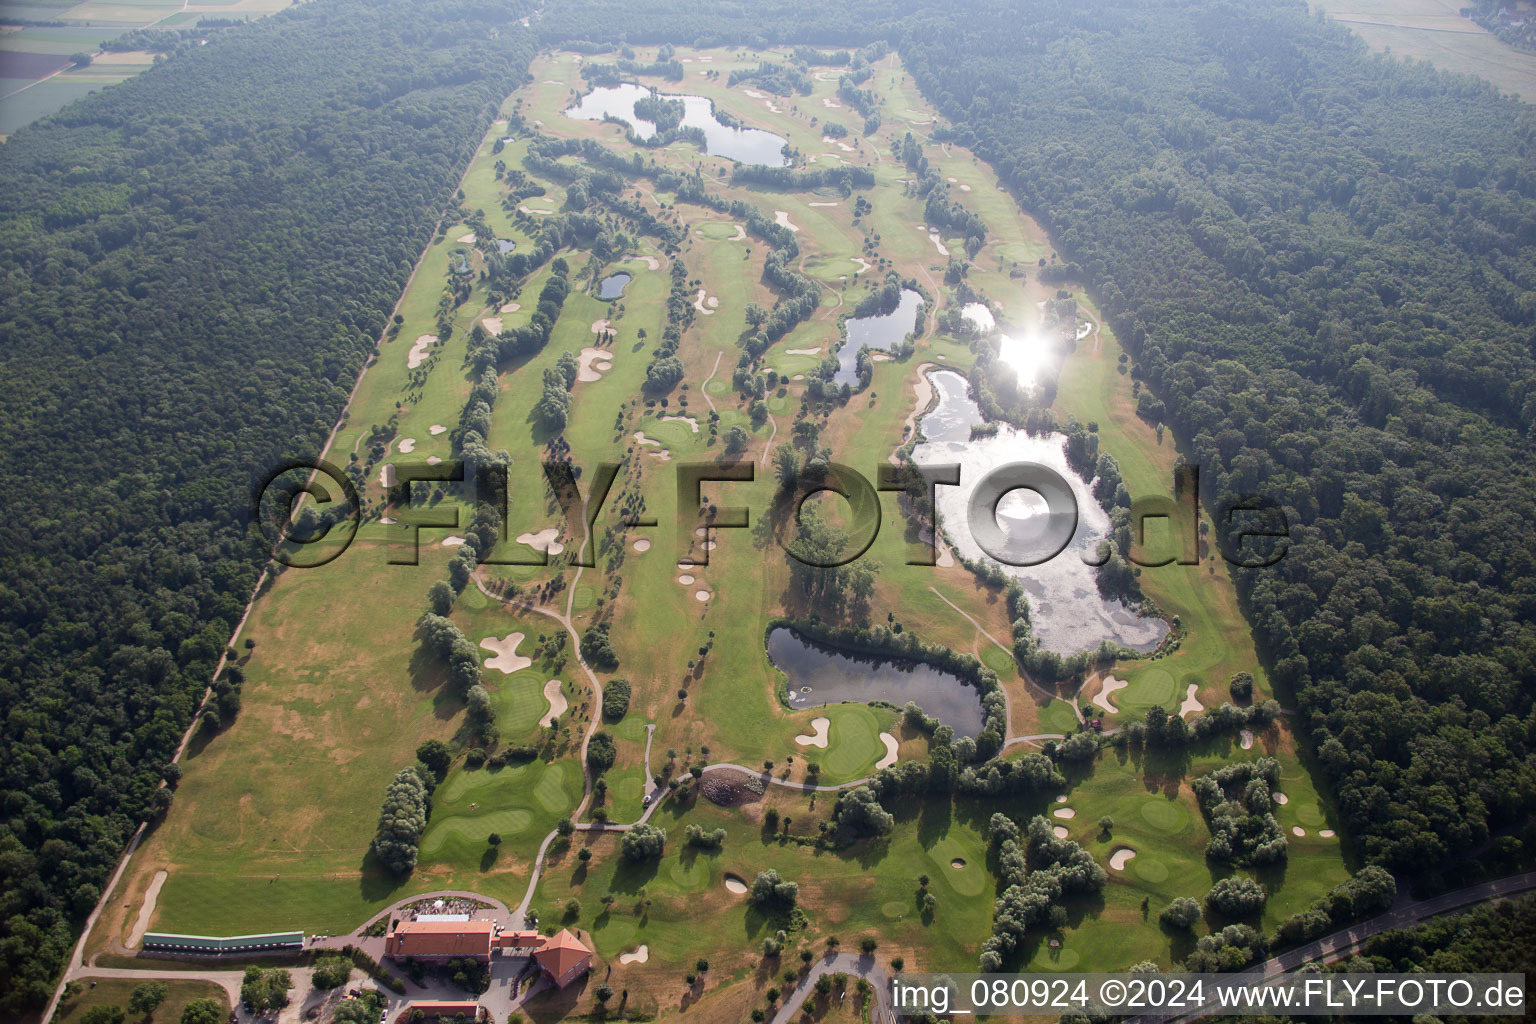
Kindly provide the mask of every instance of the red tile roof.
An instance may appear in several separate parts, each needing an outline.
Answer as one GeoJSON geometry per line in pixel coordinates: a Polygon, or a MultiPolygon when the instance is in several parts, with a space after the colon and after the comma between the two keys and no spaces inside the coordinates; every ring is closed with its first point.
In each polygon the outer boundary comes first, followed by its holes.
{"type": "Polygon", "coordinates": [[[541,967],[558,980],[591,958],[593,952],[582,943],[568,930],[563,930],[548,940],[544,946],[536,951],[534,955],[541,967]]]}
{"type": "Polygon", "coordinates": [[[393,957],[440,957],[489,956],[494,925],[492,921],[404,921],[386,939],[386,952],[393,957]]]}
{"type": "Polygon", "coordinates": [[[419,1000],[408,1004],[407,1011],[414,1009],[420,1009],[428,1016],[477,1016],[479,1010],[478,1003],[470,1001],[419,1000]]]}

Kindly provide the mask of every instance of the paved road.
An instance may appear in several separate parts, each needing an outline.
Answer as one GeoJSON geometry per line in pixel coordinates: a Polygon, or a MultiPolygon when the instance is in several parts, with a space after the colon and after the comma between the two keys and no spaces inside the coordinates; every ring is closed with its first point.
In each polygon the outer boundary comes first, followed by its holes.
{"type": "MultiPolygon", "coordinates": [[[[813,994],[815,981],[824,975],[841,971],[853,977],[861,977],[869,982],[873,991],[874,1005],[870,1018],[871,1024],[887,1024],[896,1020],[890,1001],[889,991],[891,976],[873,957],[849,953],[824,956],[816,961],[794,990],[789,993],[772,1019],[772,1024],[789,1024],[807,998],[813,994]]],[[[854,985],[850,984],[846,998],[854,998],[854,985]]]]}
{"type": "MultiPolygon", "coordinates": [[[[1230,979],[1255,981],[1277,979],[1311,961],[1329,962],[1358,951],[1369,938],[1383,932],[1410,926],[1439,915],[1485,901],[1536,888],[1536,872],[1528,872],[1468,887],[1425,900],[1407,902],[1387,912],[1274,957],[1245,971],[1226,976],[1230,979]]],[[[1220,1007],[1212,1007],[1173,1019],[1147,1016],[1129,1018],[1125,1024],[1180,1024],[1222,1012],[1220,1007]]]]}

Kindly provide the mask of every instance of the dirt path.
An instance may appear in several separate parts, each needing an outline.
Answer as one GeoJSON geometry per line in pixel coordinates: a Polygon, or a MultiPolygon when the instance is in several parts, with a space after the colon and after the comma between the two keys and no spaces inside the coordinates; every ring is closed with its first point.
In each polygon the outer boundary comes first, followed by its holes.
{"type": "Polygon", "coordinates": [[[717,354],[717,358],[712,369],[710,374],[700,386],[700,390],[710,407],[712,412],[717,411],[715,406],[707,391],[707,385],[714,377],[718,369],[719,364],[723,356],[723,352],[717,354]]]}
{"type": "MultiPolygon", "coordinates": [[[[1008,653],[1012,659],[1012,650],[1003,644],[981,625],[978,621],[935,588],[930,586],[932,592],[953,609],[969,621],[978,631],[995,645],[1008,653]]],[[[1027,685],[1035,689],[1042,695],[1052,700],[1059,699],[1058,695],[1039,686],[1020,668],[1016,665],[1020,675],[1027,685]]],[[[1005,699],[1006,709],[1011,722],[1011,700],[1005,688],[999,687],[1005,699]]],[[[1004,746],[1030,737],[1007,737],[1004,742],[1004,746]]],[[[1072,705],[1079,722],[1083,721],[1082,715],[1074,700],[1072,705]]]]}
{"type": "Polygon", "coordinates": [[[761,462],[763,466],[767,465],[769,457],[776,434],[776,421],[770,413],[768,417],[771,427],[770,435],[765,444],[761,462]]]}
{"type": "Polygon", "coordinates": [[[131,948],[139,946],[145,934],[154,911],[159,893],[169,874],[163,869],[156,873],[144,895],[141,907],[129,936],[127,945],[131,948]]]}

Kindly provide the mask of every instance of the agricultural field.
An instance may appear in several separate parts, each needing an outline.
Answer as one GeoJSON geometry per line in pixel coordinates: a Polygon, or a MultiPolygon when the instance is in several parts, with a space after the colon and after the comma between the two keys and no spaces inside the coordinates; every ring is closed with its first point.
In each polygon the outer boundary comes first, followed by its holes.
{"type": "MultiPolygon", "coordinates": [[[[1231,676],[1250,673],[1258,702],[1274,695],[1220,557],[1142,570],[1139,585],[1178,635],[1154,656],[1121,656],[1070,685],[1038,686],[1015,663],[1007,592],[954,560],[909,565],[927,551],[894,495],[880,495],[881,524],[863,558],[879,565],[862,600],[831,611],[806,595],[766,524],[775,500],[775,452],[809,419],[832,459],[871,478],[919,431],[937,369],[967,373],[990,340],[942,332],[938,315],[958,302],[951,261],[967,254],[964,235],[930,230],[900,148],[913,145],[987,231],[963,273],[1006,331],[1041,335],[1046,303],[1073,297],[1087,332],[1051,348],[1055,420],[1088,423],[1136,496],[1170,495],[1180,439],[1137,416],[1123,349],[1075,281],[1040,282],[1052,243],[969,150],[934,135],[936,117],[894,55],[880,56],[869,79],[883,120],[871,133],[838,96],[837,73],[822,69],[806,94],[772,95],[728,77],[790,53],[677,49],[683,81],[638,75],[641,84],[705,97],[737,123],[781,135],[803,169],[853,167],[871,176],[872,187],[777,187],[732,180],[732,164],[685,139],[642,151],[659,168],[627,178],[609,208],[587,198],[579,155],[541,164],[537,146],[550,140],[593,140],[627,160],[639,151],[616,123],[568,118],[593,58],[559,52],[541,56],[478,146],[453,206],[426,250],[324,456],[362,481],[362,520],[351,546],[323,566],[277,572],[233,642],[243,682],[238,713],[195,734],[171,813],[142,843],[87,944],[87,956],[125,953],[141,916],[157,931],[233,934],[282,929],[343,935],[409,895],[444,889],[476,891],[588,936],[612,986],[665,1018],[696,1003],[734,1013],[762,1003],[775,975],[761,967],[761,945],[779,926],[725,884],[772,868],[800,887],[784,955],[872,938],[912,968],[973,970],[1002,887],[986,828],[993,813],[1045,817],[1110,871],[1102,892],[1070,901],[1065,925],[1035,933],[1016,961],[1034,970],[1114,970],[1144,958],[1170,966],[1209,928],[1171,935],[1156,918],[1172,898],[1201,895],[1230,870],[1204,858],[1208,833],[1189,782],[1224,763],[1266,755],[1280,761],[1289,859],[1257,873],[1272,895],[1258,922],[1268,930],[1350,876],[1333,811],[1284,717],[1252,737],[1218,736],[1170,756],[1125,743],[1066,767],[1063,789],[996,801],[943,794],[901,800],[888,835],[835,845],[837,792],[795,788],[861,782],[894,757],[926,762],[937,741],[885,703],[796,707],[764,641],[777,618],[891,626],[985,666],[1006,697],[1006,759],[1046,750],[1094,715],[1111,736],[1155,707],[1192,719],[1227,700],[1231,676]],[[497,363],[485,446],[508,466],[507,517],[499,539],[443,615],[476,648],[488,719],[477,723],[421,622],[477,514],[474,481],[418,484],[415,509],[400,508],[388,486],[405,468],[459,457],[479,345],[544,323],[548,341],[497,363]],[[881,288],[888,272],[919,286],[930,300],[909,354],[873,361],[867,385],[818,412],[807,404],[808,380],[841,343],[844,316],[881,288]],[[797,270],[821,289],[810,317],[767,348],[750,372],[774,374],[760,398],[743,396],[736,372],[753,305],[774,308],[770,245],[728,208],[734,202],[794,233],[797,270]],[[453,755],[434,792],[414,871],[400,878],[368,852],[385,786],[432,740],[453,755]],[[552,257],[510,284],[494,241],[533,253],[552,220],[588,201],[624,245],[564,238],[552,257]],[[702,483],[703,503],[748,510],[748,524],[694,531],[693,496],[679,493],[679,466],[720,463],[732,437],[754,478],[702,483]],[[616,830],[584,830],[554,840],[534,886],[540,844],[566,818],[660,825],[670,837],[661,858],[632,864],[616,830]],[[696,768],[728,762],[771,779],[764,793],[724,807],[672,785],[696,768]],[[616,466],[590,537],[562,516],[539,465],[566,456],[584,497],[616,466]],[[648,388],[648,367],[680,321],[677,386],[648,388]],[[583,755],[600,729],[614,755],[595,791],[583,755]],[[622,678],[633,690],[626,713],[604,722],[599,691],[622,678]],[[617,665],[577,654],[582,636],[605,623],[617,665]],[[725,211],[662,190],[694,174],[725,211]],[[562,272],[570,287],[552,323],[537,309],[562,272]],[[718,850],[685,846],[688,827],[725,832],[718,850]],[[564,422],[550,426],[548,389],[563,387],[564,422]],[[682,982],[699,957],[712,962],[701,989],[682,982]],[[541,192],[507,198],[514,171],[541,192]],[[617,297],[599,297],[604,280],[628,275],[617,297]],[[479,759],[518,748],[517,759],[480,766],[479,759]],[[624,525],[640,508],[656,527],[624,525]],[[847,136],[824,136],[828,122],[846,122],[847,136]]],[[[824,495],[817,504],[836,525],[851,518],[824,495]]],[[[1172,543],[1154,524],[1146,550],[1172,543]]]]}
{"type": "Polygon", "coordinates": [[[1397,57],[1424,60],[1443,70],[1476,75],[1493,83],[1499,90],[1520,96],[1528,102],[1536,95],[1536,55],[1518,51],[1459,13],[1465,5],[1454,0],[1311,0],[1310,6],[1358,34],[1375,50],[1388,52],[1397,57]]]}
{"type": "Polygon", "coordinates": [[[129,50],[100,50],[101,45],[135,29],[194,29],[202,18],[245,19],[260,17],[289,6],[294,0],[231,0],[227,2],[195,3],[183,0],[33,0],[25,4],[6,5],[6,14],[33,22],[9,26],[0,36],[0,141],[32,121],[57,111],[83,95],[128,79],[153,63],[154,53],[129,50]],[[91,56],[89,64],[80,67],[71,60],[76,53],[91,56]]]}

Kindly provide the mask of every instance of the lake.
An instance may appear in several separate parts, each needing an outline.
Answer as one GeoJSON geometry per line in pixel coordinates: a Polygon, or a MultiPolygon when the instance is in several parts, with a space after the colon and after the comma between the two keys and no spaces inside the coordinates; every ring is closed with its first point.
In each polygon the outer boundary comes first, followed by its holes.
{"type": "Polygon", "coordinates": [[[632,279],[632,275],[621,272],[604,277],[599,283],[597,297],[604,300],[614,300],[621,296],[625,287],[632,279]]]}
{"type": "MultiPolygon", "coordinates": [[[[761,164],[774,167],[790,166],[782,152],[785,138],[760,129],[728,127],[715,118],[710,98],[692,95],[659,93],[663,100],[681,100],[686,108],[681,124],[702,130],[706,138],[706,152],[747,164],[761,164]]],[[[609,116],[626,122],[639,139],[651,139],[656,133],[656,124],[635,116],[634,103],[650,96],[650,90],[637,84],[626,83],[616,86],[596,88],[581,98],[579,102],[565,111],[567,117],[598,122],[609,116]]]]}
{"type": "Polygon", "coordinates": [[[903,289],[898,307],[890,313],[845,320],[846,340],[838,352],[839,368],[832,381],[837,385],[847,384],[856,389],[859,385],[857,370],[857,352],[866,347],[875,350],[890,351],[914,330],[917,310],[922,302],[921,294],[911,289],[903,289]]]}
{"type": "Polygon", "coordinates": [[[980,691],[952,673],[903,658],[880,658],[851,653],[806,639],[787,627],[776,627],[768,633],[767,647],[770,660],[788,677],[790,704],[797,709],[849,701],[866,702],[882,699],[899,707],[910,701],[918,703],[926,713],[951,727],[957,736],[977,736],[984,725],[980,691]]]}
{"type": "MultiPolygon", "coordinates": [[[[1083,562],[1110,533],[1109,517],[1092,495],[1088,485],[1068,467],[1064,452],[1065,434],[1030,435],[1002,424],[995,436],[971,438],[971,428],[985,421],[968,394],[966,380],[953,370],[929,372],[938,397],[935,407],[918,421],[924,440],[912,452],[918,465],[960,464],[961,484],[935,489],[940,523],[960,554],[975,561],[994,562],[973,538],[966,516],[967,503],[977,483],[993,468],[1014,462],[1032,462],[1052,468],[1068,482],[1078,506],[1078,521],[1066,548],[1053,558],[1034,566],[1000,565],[1007,575],[1020,581],[1030,601],[1034,633],[1043,647],[1064,655],[1094,648],[1104,639],[1140,652],[1153,649],[1168,631],[1162,619],[1141,617],[1118,600],[1104,601],[1096,587],[1096,569],[1083,562]]],[[[1023,554],[1047,538],[1050,521],[1042,500],[1031,492],[1015,489],[997,504],[997,521],[1008,555],[1023,554]]]]}

